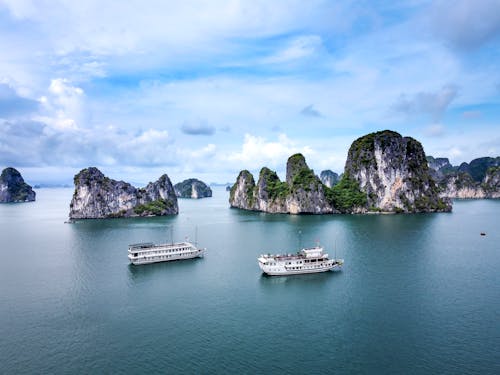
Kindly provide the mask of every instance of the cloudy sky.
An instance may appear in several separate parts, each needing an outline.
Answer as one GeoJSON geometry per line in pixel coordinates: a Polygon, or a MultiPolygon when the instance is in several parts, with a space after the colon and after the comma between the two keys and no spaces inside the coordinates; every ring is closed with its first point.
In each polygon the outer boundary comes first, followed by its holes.
{"type": "Polygon", "coordinates": [[[454,165],[481,156],[500,156],[500,0],[408,1],[224,1],[194,1],[0,0],[0,169],[10,165],[19,169],[28,182],[71,182],[74,174],[86,166],[97,166],[110,177],[144,184],[166,172],[174,182],[190,177],[219,182],[234,181],[240,169],[258,170],[265,165],[282,173],[288,156],[301,151],[317,173],[324,169],[342,172],[349,146],[354,139],[372,131],[391,129],[421,141],[428,155],[449,157],[454,165]]]}

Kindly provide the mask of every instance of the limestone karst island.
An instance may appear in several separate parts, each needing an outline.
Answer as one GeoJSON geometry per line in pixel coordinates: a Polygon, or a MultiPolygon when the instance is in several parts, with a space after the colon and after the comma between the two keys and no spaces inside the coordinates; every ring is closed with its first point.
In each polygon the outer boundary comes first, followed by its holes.
{"type": "Polygon", "coordinates": [[[191,178],[178,183],[174,185],[174,190],[178,198],[182,198],[201,199],[201,198],[212,197],[212,191],[209,186],[202,181],[194,178],[191,178]]]}
{"type": "Polygon", "coordinates": [[[231,207],[273,213],[310,214],[387,212],[399,213],[434,212],[447,212],[452,210],[451,202],[448,198],[439,196],[439,189],[430,171],[422,145],[416,140],[410,137],[403,137],[395,132],[387,130],[366,135],[354,141],[349,150],[344,172],[340,181],[331,188],[324,184],[307,165],[304,157],[300,154],[295,154],[288,159],[286,170],[286,181],[281,181],[275,172],[265,167],[261,169],[257,183],[251,173],[246,170],[240,172],[231,190],[229,200],[231,207]]]}
{"type": "Polygon", "coordinates": [[[95,167],[81,170],[74,178],[75,190],[70,205],[70,219],[86,219],[109,218],[141,216],[153,216],[174,215],[178,213],[177,198],[170,180],[166,174],[161,176],[156,182],[150,183],[145,188],[136,188],[127,182],[114,180],[107,177],[95,167]]]}
{"type": "Polygon", "coordinates": [[[3,170],[0,176],[0,203],[4,203],[25,202],[35,201],[36,195],[31,186],[26,183],[20,173],[14,168],[9,167],[3,170]]]}

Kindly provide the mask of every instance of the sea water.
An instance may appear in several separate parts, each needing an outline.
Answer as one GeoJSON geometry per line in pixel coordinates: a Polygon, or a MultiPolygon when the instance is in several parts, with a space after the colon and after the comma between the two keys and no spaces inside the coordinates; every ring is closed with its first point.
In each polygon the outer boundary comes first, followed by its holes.
{"type": "Polygon", "coordinates": [[[215,187],[213,198],[179,201],[180,215],[171,217],[89,220],[66,225],[72,189],[38,189],[36,203],[0,204],[0,372],[5,374],[44,373],[314,373],[500,374],[500,200],[454,201],[453,213],[402,215],[275,215],[230,209],[226,190],[215,187]],[[318,243],[323,245],[328,254],[345,259],[344,271],[282,277],[264,277],[256,260],[261,253],[288,253],[318,243]],[[207,248],[205,258],[132,267],[127,260],[128,244],[140,242],[171,242],[171,227],[175,241],[197,238],[199,246],[207,248]]]}

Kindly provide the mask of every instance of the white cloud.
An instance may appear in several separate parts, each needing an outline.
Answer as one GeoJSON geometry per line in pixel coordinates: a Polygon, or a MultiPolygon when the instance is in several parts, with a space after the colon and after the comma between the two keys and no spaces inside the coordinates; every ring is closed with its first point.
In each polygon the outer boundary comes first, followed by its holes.
{"type": "Polygon", "coordinates": [[[243,168],[250,169],[257,169],[266,166],[277,168],[283,168],[288,157],[295,153],[300,152],[306,156],[313,153],[312,149],[306,146],[300,147],[293,141],[284,134],[280,134],[277,141],[269,141],[262,137],[254,136],[250,134],[245,134],[244,141],[240,151],[231,153],[227,157],[228,161],[235,162],[243,168]]]}
{"type": "Polygon", "coordinates": [[[84,106],[84,93],[82,89],[73,85],[66,79],[57,78],[51,80],[48,90],[47,96],[42,96],[40,100],[42,104],[42,110],[39,115],[33,117],[36,121],[40,121],[58,130],[75,130],[82,126],[86,126],[86,120],[87,116],[84,106]]]}
{"type": "Polygon", "coordinates": [[[483,0],[479,1],[471,0],[460,0],[456,1],[442,0],[434,3],[431,9],[432,14],[431,25],[435,32],[453,47],[461,49],[476,49],[483,45],[483,44],[500,36],[500,1],[496,0],[483,0]]]}
{"type": "Polygon", "coordinates": [[[270,64],[281,63],[293,61],[304,58],[309,57],[317,53],[322,47],[322,40],[320,36],[316,35],[303,35],[292,40],[284,49],[280,50],[273,55],[263,59],[261,63],[270,64]]]}

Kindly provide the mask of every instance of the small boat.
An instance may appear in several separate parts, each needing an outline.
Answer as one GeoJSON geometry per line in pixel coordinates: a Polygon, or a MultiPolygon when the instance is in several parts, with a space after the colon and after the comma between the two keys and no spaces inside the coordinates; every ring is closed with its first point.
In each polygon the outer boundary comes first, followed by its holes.
{"type": "Polygon", "coordinates": [[[486,233],[485,232],[481,232],[480,235],[482,236],[486,236],[486,233]]]}
{"type": "Polygon", "coordinates": [[[261,255],[258,259],[259,266],[264,273],[271,276],[301,274],[325,272],[331,270],[336,271],[341,269],[344,263],[344,259],[329,259],[328,254],[325,254],[322,247],[317,246],[312,248],[305,248],[294,254],[277,255],[265,254],[261,255]]]}

